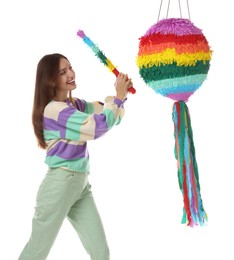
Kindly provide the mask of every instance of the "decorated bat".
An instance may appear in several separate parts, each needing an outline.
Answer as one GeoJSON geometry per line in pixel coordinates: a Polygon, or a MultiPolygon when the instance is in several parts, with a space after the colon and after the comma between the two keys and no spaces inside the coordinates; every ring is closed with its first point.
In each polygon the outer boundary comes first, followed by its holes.
{"type": "MultiPolygon", "coordinates": [[[[83,40],[92,50],[95,54],[95,55],[111,72],[115,74],[116,78],[118,76],[119,72],[116,67],[112,63],[98,47],[94,43],[90,38],[85,35],[84,31],[80,30],[77,33],[78,36],[83,39],[83,40]]],[[[128,90],[129,93],[135,94],[136,92],[132,85],[128,90]]]]}

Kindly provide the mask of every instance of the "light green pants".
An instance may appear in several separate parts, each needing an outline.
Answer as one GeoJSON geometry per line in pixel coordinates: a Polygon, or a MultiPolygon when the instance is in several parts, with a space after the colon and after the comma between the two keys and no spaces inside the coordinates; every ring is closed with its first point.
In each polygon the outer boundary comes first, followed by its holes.
{"type": "Polygon", "coordinates": [[[46,259],[66,216],[77,232],[87,252],[90,256],[92,260],[109,260],[109,251],[102,223],[93,198],[90,185],[88,182],[87,174],[65,170],[57,168],[58,169],[50,169],[46,175],[39,188],[36,201],[35,213],[32,220],[32,231],[30,239],[24,248],[18,260],[44,260],[46,259]]]}

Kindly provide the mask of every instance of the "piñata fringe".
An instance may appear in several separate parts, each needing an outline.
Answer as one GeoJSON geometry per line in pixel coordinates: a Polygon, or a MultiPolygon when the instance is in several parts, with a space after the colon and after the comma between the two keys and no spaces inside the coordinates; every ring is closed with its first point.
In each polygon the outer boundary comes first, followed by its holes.
{"type": "Polygon", "coordinates": [[[195,155],[195,149],[193,139],[193,135],[189,113],[186,103],[182,101],[174,102],[172,115],[174,124],[175,150],[175,156],[177,160],[178,170],[178,178],[180,190],[182,191],[184,204],[182,222],[184,224],[186,224],[191,227],[199,225],[202,226],[206,225],[208,218],[206,213],[203,207],[200,191],[199,177],[198,172],[198,168],[195,155]]]}

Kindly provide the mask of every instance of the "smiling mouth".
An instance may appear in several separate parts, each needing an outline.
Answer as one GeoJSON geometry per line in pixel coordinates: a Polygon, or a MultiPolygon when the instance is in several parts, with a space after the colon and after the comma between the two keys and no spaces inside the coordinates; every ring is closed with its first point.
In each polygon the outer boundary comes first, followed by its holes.
{"type": "Polygon", "coordinates": [[[72,81],[68,81],[67,84],[75,85],[73,84],[75,84],[75,80],[70,80],[72,81]]]}

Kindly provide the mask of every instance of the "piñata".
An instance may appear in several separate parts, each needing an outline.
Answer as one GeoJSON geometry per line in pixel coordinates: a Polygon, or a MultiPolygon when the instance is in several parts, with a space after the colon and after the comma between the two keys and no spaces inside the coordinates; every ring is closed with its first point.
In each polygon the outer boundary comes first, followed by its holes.
{"type": "Polygon", "coordinates": [[[207,222],[207,215],[204,209],[200,192],[200,188],[198,170],[193,139],[193,135],[188,108],[186,104],[190,97],[202,84],[206,80],[209,69],[212,52],[206,38],[203,34],[201,29],[197,28],[189,19],[181,18],[167,18],[159,21],[148,29],[144,36],[140,37],[139,50],[136,62],[139,69],[139,73],[144,82],[157,93],[174,101],[172,116],[174,124],[175,150],[175,156],[177,160],[178,170],[178,177],[180,190],[182,191],[184,204],[183,211],[182,223],[186,223],[188,226],[203,225],[207,222]]]}

